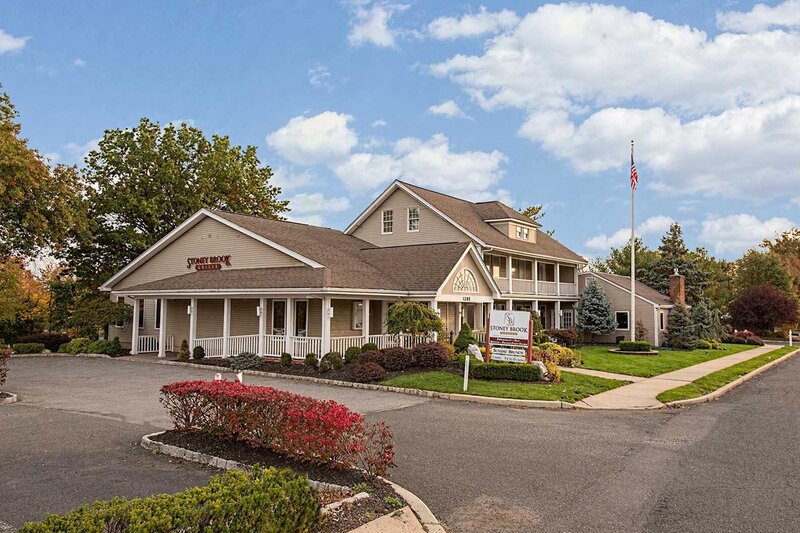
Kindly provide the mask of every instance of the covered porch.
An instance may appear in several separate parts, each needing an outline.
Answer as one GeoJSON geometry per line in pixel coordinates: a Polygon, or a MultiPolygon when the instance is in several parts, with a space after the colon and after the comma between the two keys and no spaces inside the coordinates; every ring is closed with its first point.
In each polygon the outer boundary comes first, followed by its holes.
{"type": "MultiPolygon", "coordinates": [[[[410,348],[429,339],[419,336],[387,334],[385,327],[386,312],[398,298],[352,298],[315,295],[289,294],[218,297],[199,295],[192,297],[162,297],[155,300],[158,335],[143,336],[133,327],[131,342],[131,353],[156,353],[163,358],[168,351],[179,350],[183,340],[187,341],[190,352],[199,345],[208,357],[226,357],[244,352],[248,352],[267,357],[280,357],[282,353],[289,353],[293,359],[302,360],[311,352],[319,358],[331,351],[343,353],[350,347],[359,347],[367,343],[374,343],[380,348],[399,346],[410,348]]],[[[139,323],[138,313],[144,306],[138,301],[143,298],[133,297],[133,324],[139,323]]]]}

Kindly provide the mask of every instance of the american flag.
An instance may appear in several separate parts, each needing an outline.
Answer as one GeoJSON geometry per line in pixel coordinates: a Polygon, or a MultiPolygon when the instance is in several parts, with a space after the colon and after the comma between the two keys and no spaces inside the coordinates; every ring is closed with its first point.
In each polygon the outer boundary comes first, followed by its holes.
{"type": "Polygon", "coordinates": [[[639,179],[634,160],[633,153],[633,145],[632,143],[631,152],[631,162],[630,179],[631,189],[636,190],[638,183],[639,179]]]}

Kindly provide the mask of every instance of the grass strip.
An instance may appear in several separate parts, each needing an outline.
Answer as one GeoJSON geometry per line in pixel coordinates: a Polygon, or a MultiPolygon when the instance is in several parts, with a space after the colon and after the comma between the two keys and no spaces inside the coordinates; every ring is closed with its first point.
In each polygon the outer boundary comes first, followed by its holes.
{"type": "MultiPolygon", "coordinates": [[[[501,381],[493,381],[470,379],[467,394],[490,397],[535,400],[546,400],[572,402],[630,383],[626,381],[614,380],[562,371],[560,383],[501,381]]],[[[454,373],[441,371],[428,371],[393,378],[382,383],[383,385],[448,393],[463,393],[463,377],[454,373]]]]}
{"type": "Polygon", "coordinates": [[[663,403],[700,397],[716,390],[728,384],[762,366],[798,349],[799,348],[786,346],[766,353],[721,370],[712,373],[686,385],[665,391],[657,396],[657,400],[663,403]]]}
{"type": "Polygon", "coordinates": [[[757,346],[733,344],[723,344],[724,350],[706,350],[702,349],[689,351],[663,350],[656,356],[635,355],[612,353],[607,351],[614,346],[585,346],[578,350],[583,361],[582,368],[643,377],[651,377],[715,359],[755,348],[757,346]]]}

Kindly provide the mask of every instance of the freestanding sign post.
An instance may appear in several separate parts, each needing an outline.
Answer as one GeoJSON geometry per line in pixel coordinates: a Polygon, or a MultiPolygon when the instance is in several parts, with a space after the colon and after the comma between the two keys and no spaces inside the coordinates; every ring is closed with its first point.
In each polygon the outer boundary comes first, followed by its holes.
{"type": "Polygon", "coordinates": [[[532,354],[532,321],[528,312],[524,311],[513,311],[491,310],[487,325],[487,340],[486,361],[493,360],[524,363],[531,362],[532,354]]]}

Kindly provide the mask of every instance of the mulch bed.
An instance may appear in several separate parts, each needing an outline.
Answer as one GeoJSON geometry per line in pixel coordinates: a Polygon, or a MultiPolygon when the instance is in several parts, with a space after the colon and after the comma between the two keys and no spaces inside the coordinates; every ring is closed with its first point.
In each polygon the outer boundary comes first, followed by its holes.
{"type": "MultiPolygon", "coordinates": [[[[346,532],[395,510],[383,501],[386,496],[399,497],[389,485],[378,479],[372,479],[357,471],[350,469],[339,469],[291,459],[267,449],[251,447],[247,444],[192,430],[182,431],[171,430],[151,438],[156,441],[250,465],[258,464],[265,467],[289,468],[317,481],[341,485],[351,488],[360,483],[366,483],[372,488],[371,497],[343,506],[329,513],[325,524],[320,531],[324,533],[335,533],[346,532]]],[[[333,496],[323,492],[319,497],[323,504],[331,503],[333,496]]]]}

